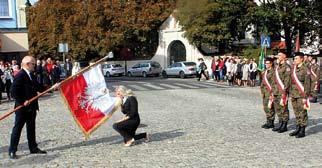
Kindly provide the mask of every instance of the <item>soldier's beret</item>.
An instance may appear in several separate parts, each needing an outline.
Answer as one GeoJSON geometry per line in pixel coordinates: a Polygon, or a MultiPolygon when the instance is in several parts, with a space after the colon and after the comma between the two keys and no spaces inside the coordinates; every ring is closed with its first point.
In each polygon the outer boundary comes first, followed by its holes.
{"type": "Polygon", "coordinates": [[[281,49],[277,52],[282,53],[286,55],[287,55],[287,53],[286,49],[281,49]]]}
{"type": "Polygon", "coordinates": [[[294,55],[294,57],[297,56],[303,57],[304,55],[304,53],[302,52],[295,52],[294,55]]]}
{"type": "Polygon", "coordinates": [[[267,57],[266,56],[265,61],[274,62],[274,58],[272,57],[267,57]]]}

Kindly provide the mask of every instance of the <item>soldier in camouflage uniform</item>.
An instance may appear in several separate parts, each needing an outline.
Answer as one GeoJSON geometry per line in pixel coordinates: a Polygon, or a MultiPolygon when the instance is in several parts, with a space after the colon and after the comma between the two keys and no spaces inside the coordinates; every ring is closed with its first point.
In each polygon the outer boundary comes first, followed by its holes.
{"type": "Polygon", "coordinates": [[[296,136],[296,138],[300,138],[305,137],[305,129],[307,125],[308,118],[307,114],[307,110],[309,107],[309,101],[308,99],[310,95],[311,91],[310,74],[310,70],[304,64],[304,54],[300,52],[296,52],[298,53],[295,53],[294,61],[294,65],[292,71],[292,82],[290,91],[290,95],[294,113],[296,118],[297,127],[296,130],[291,133],[290,132],[290,136],[296,136]]]}
{"type": "Polygon", "coordinates": [[[289,118],[289,112],[287,107],[288,105],[288,98],[289,90],[291,82],[291,67],[286,61],[287,57],[286,56],[286,51],[284,50],[280,50],[278,54],[277,66],[275,67],[274,74],[274,78],[276,89],[273,89],[274,101],[274,109],[278,116],[279,120],[279,124],[271,130],[276,131],[279,133],[282,133],[287,131],[287,125],[289,118]]]}
{"type": "Polygon", "coordinates": [[[311,97],[311,102],[315,103],[317,102],[317,98],[320,90],[320,67],[317,63],[317,59],[315,56],[313,59],[312,55],[309,55],[308,58],[310,65],[309,69],[311,74],[311,93],[312,99],[311,97]]]}
{"type": "Polygon", "coordinates": [[[262,125],[262,128],[268,129],[274,127],[275,113],[275,111],[273,105],[274,96],[273,95],[273,88],[275,87],[274,76],[274,59],[272,58],[266,58],[265,61],[265,65],[266,69],[262,74],[262,78],[261,87],[260,85],[263,101],[263,108],[266,115],[267,122],[266,123],[262,125]]]}

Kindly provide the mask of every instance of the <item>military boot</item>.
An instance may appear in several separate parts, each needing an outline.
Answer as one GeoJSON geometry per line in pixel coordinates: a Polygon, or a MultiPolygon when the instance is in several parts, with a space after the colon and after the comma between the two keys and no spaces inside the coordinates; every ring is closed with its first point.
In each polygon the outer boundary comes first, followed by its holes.
{"type": "Polygon", "coordinates": [[[279,124],[272,129],[272,131],[276,131],[275,132],[280,130],[282,126],[282,121],[279,121],[279,124]]]}
{"type": "Polygon", "coordinates": [[[299,133],[300,129],[300,126],[298,124],[296,130],[290,133],[289,136],[295,136],[299,133]]]}
{"type": "Polygon", "coordinates": [[[287,131],[287,124],[288,122],[287,121],[283,121],[282,124],[281,128],[278,130],[278,133],[282,133],[287,131]]]}
{"type": "Polygon", "coordinates": [[[296,135],[296,138],[301,138],[305,137],[305,127],[300,127],[299,133],[296,135]]]}
{"type": "Polygon", "coordinates": [[[267,120],[267,122],[260,127],[267,129],[272,128],[274,127],[274,123],[273,125],[274,121],[272,120],[267,120]]]}
{"type": "Polygon", "coordinates": [[[266,129],[273,128],[274,128],[274,120],[268,120],[268,124],[266,129]]]}

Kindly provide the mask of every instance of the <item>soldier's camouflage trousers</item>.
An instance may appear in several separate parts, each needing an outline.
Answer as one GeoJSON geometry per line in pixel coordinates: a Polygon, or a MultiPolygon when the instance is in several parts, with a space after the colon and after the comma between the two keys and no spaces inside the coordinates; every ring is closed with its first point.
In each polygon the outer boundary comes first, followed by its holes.
{"type": "Polygon", "coordinates": [[[304,103],[303,105],[303,98],[291,98],[291,100],[293,108],[294,114],[296,118],[297,125],[301,126],[302,127],[306,127],[307,125],[308,119],[307,112],[308,111],[303,108],[304,103]]]}
{"type": "Polygon", "coordinates": [[[289,112],[288,107],[288,103],[287,101],[286,106],[282,106],[280,105],[281,97],[281,96],[274,95],[274,102],[273,104],[275,112],[276,112],[280,122],[281,121],[287,122],[289,119],[289,112]]]}
{"type": "Polygon", "coordinates": [[[274,106],[272,103],[272,108],[269,108],[268,106],[269,100],[269,96],[265,96],[264,94],[263,99],[263,108],[266,115],[267,120],[271,120],[274,121],[275,117],[275,111],[274,106]]]}

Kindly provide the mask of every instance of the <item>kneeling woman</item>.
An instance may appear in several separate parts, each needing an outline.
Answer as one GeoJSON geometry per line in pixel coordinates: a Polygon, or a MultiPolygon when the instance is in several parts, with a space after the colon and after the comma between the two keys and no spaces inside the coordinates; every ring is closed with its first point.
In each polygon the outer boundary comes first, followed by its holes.
{"type": "Polygon", "coordinates": [[[147,133],[143,133],[135,135],[135,133],[140,123],[140,119],[138,111],[138,102],[131,89],[128,89],[124,86],[119,86],[116,90],[116,96],[120,97],[123,101],[121,110],[124,115],[125,113],[125,115],[122,120],[119,121],[113,124],[113,128],[123,136],[125,145],[123,146],[130,146],[135,142],[133,141],[141,139],[145,138],[146,143],[149,139],[148,135],[147,133]]]}

